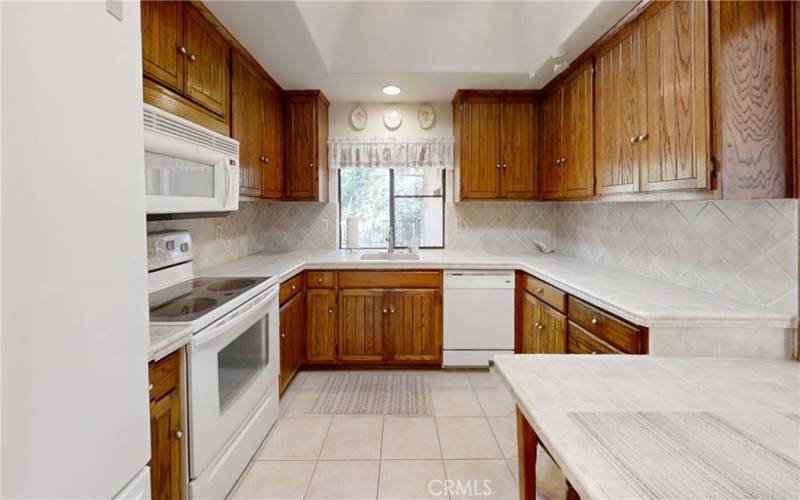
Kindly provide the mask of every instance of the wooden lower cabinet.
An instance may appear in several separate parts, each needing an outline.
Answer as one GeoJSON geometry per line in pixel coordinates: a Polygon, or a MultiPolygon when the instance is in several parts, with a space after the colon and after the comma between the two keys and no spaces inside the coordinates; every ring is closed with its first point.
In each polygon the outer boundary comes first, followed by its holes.
{"type": "Polygon", "coordinates": [[[384,359],[384,338],[386,334],[386,317],[389,312],[386,290],[370,289],[347,289],[339,291],[339,322],[337,359],[344,361],[380,361],[384,359]]]}
{"type": "Polygon", "coordinates": [[[280,363],[279,392],[283,392],[294,377],[305,358],[306,339],[305,320],[305,293],[301,291],[290,298],[286,303],[281,305],[280,314],[280,363]]]}
{"type": "Polygon", "coordinates": [[[178,500],[182,499],[181,441],[183,437],[181,413],[180,382],[180,355],[178,350],[160,361],[151,363],[149,368],[150,388],[150,408],[151,458],[149,464],[151,471],[151,497],[155,500],[178,500]]]}
{"type": "Polygon", "coordinates": [[[336,314],[337,310],[336,297],[336,291],[332,289],[308,289],[306,293],[307,344],[306,357],[307,361],[334,361],[335,357],[336,314]]]}
{"type": "Polygon", "coordinates": [[[415,289],[390,291],[389,331],[390,343],[390,352],[388,358],[393,361],[441,361],[442,344],[442,328],[441,295],[439,290],[423,289],[416,290],[415,289]]]}
{"type": "Polygon", "coordinates": [[[565,316],[536,298],[528,292],[523,292],[522,309],[522,341],[521,352],[525,353],[550,354],[566,354],[566,320],[565,316]]]}

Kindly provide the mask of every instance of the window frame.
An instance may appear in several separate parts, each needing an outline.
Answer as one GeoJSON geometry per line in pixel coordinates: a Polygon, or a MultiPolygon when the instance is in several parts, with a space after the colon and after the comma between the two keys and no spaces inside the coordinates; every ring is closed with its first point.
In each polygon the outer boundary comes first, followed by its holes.
{"type": "MultiPolygon", "coordinates": [[[[441,169],[442,183],[442,188],[441,195],[395,195],[395,168],[387,167],[389,171],[389,224],[396,243],[397,241],[397,236],[395,214],[395,199],[406,199],[441,198],[442,208],[442,246],[419,246],[420,249],[445,249],[446,223],[446,169],[441,169]]],[[[344,242],[344,234],[341,230],[342,222],[342,203],[341,174],[343,169],[337,169],[337,185],[338,219],[337,223],[340,229],[339,234],[339,250],[345,249],[344,242]]],[[[356,250],[378,250],[387,248],[389,247],[363,247],[359,246],[356,250]]],[[[395,244],[394,249],[408,249],[409,247],[395,244]]]]}

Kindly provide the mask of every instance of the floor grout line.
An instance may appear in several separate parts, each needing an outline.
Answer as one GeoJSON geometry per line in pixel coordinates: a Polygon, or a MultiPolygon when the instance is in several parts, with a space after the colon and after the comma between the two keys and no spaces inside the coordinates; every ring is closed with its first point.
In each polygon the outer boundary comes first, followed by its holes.
{"type": "Polygon", "coordinates": [[[317,470],[321,455],[323,449],[332,425],[333,418],[331,416],[323,439],[318,452],[317,457],[314,463],[314,467],[308,481],[303,497],[304,499],[307,498],[311,483],[312,483],[317,470]]]}

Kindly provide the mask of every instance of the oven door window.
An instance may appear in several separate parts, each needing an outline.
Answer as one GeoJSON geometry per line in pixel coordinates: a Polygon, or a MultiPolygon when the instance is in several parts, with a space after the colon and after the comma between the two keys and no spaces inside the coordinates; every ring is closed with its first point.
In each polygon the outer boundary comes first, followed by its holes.
{"type": "Polygon", "coordinates": [[[210,164],[181,159],[151,152],[145,152],[146,178],[146,195],[189,197],[214,198],[215,166],[210,164]]]}
{"type": "Polygon", "coordinates": [[[217,354],[218,361],[219,401],[220,413],[222,413],[235,401],[237,397],[249,384],[267,365],[269,361],[269,324],[267,316],[246,330],[217,354]]]}

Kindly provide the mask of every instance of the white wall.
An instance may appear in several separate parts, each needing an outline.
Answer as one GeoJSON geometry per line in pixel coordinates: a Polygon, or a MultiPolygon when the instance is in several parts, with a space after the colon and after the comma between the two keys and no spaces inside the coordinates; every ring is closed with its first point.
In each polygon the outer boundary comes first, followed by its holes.
{"type": "Polygon", "coordinates": [[[453,135],[452,120],[452,107],[450,103],[431,103],[435,113],[435,123],[429,130],[423,130],[419,125],[417,114],[421,103],[400,103],[396,104],[378,103],[362,103],[368,114],[368,121],[364,130],[358,131],[352,128],[349,117],[351,111],[358,103],[332,103],[329,109],[330,136],[334,138],[349,137],[403,137],[407,138],[437,136],[448,137],[453,135]],[[390,106],[395,106],[399,108],[403,117],[401,125],[395,130],[390,130],[383,124],[383,111],[390,106]]]}
{"type": "Polygon", "coordinates": [[[150,453],[147,378],[148,321],[144,190],[140,18],[138,2],[124,4],[124,22],[106,13],[104,2],[2,2],[2,222],[2,493],[2,498],[111,498],[146,464],[150,453]]]}

